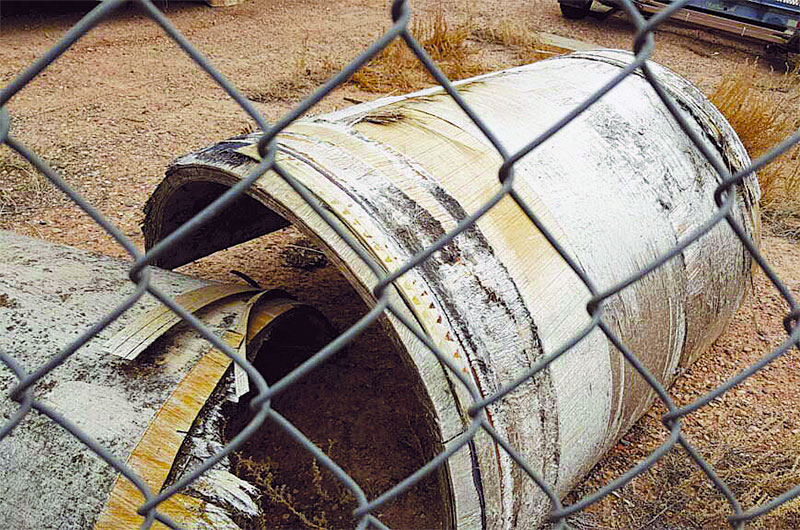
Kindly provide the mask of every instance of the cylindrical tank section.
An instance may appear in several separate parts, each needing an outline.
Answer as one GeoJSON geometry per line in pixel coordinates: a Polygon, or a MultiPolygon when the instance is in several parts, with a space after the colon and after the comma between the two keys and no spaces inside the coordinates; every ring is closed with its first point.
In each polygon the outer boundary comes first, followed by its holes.
{"type": "MultiPolygon", "coordinates": [[[[601,289],[614,285],[661,256],[713,215],[718,176],[675,122],[643,76],[633,74],[515,166],[515,190],[601,289]]],[[[448,232],[497,192],[500,157],[471,121],[439,87],[406,96],[391,97],[295,123],[278,137],[277,162],[294,176],[383,269],[390,272],[448,232]]],[[[413,317],[487,397],[586,327],[589,292],[512,200],[506,197],[472,227],[394,283],[390,300],[413,317]]],[[[491,422],[560,495],[564,495],[652,404],[653,391],[597,329],[537,377],[487,409],[491,422]]],[[[607,301],[604,319],[661,382],[668,385],[679,371],[703,353],[722,331],[744,298],[752,264],[732,230],[720,225],[677,257],[607,301]]],[[[460,82],[457,90],[511,152],[520,148],[617,74],[632,58],[626,51],[595,51],[574,54],[460,82]]],[[[163,257],[160,266],[172,267],[292,223],[315,239],[369,303],[377,278],[307,204],[276,174],[268,173],[232,208],[195,236],[193,243],[163,257]]],[[[474,447],[457,452],[447,463],[455,527],[530,528],[543,520],[550,505],[539,489],[487,435],[480,434],[474,447]]],[[[257,166],[257,133],[230,139],[177,160],[149,202],[144,230],[150,247],[257,166]]],[[[470,403],[459,382],[392,317],[390,332],[401,341],[435,409],[439,440],[444,448],[464,429],[470,403]]],[[[745,167],[750,159],[726,120],[695,87],[666,68],[651,65],[696,132],[705,138],[732,171],[745,167]]],[[[751,176],[738,189],[733,214],[749,235],[758,241],[758,182],[751,176]]]]}
{"type": "MultiPolygon", "coordinates": [[[[245,374],[233,369],[230,359],[153,298],[146,296],[32,387],[33,395],[130,468],[155,494],[172,485],[224,446],[223,423],[236,417],[239,399],[247,400],[249,383],[245,374]]],[[[0,231],[0,328],[0,347],[30,373],[43,365],[131,295],[135,288],[126,275],[131,264],[0,231]]],[[[135,513],[145,497],[126,479],[50,418],[33,411],[0,444],[0,516],[3,528],[26,529],[73,528],[119,529],[138,528],[144,519],[135,513]]],[[[151,269],[151,282],[192,312],[229,346],[250,358],[271,383],[286,374],[336,335],[326,320],[313,308],[289,298],[281,291],[264,291],[244,285],[209,282],[158,269],[151,269]]],[[[259,490],[234,474],[227,458],[188,487],[159,505],[159,510],[187,529],[246,529],[260,516],[259,490]]],[[[0,425],[4,425],[19,407],[6,396],[19,380],[4,366],[0,370],[0,425]]]]}

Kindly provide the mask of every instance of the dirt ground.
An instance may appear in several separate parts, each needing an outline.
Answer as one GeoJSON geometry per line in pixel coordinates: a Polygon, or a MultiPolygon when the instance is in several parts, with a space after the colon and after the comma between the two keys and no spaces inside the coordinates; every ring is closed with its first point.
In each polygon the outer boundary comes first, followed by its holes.
{"type": "MultiPolygon", "coordinates": [[[[86,36],[8,103],[14,136],[53,165],[70,182],[142,248],[142,207],[172,159],[248,129],[248,117],[135,6],[126,6],[86,36]]],[[[270,119],[276,119],[379,36],[390,23],[387,0],[347,0],[335,3],[310,0],[250,0],[232,8],[212,9],[202,4],[170,1],[159,5],[175,24],[270,119]]],[[[762,449],[789,439],[796,451],[800,441],[798,366],[796,355],[780,359],[739,387],[685,420],[686,435],[709,459],[720,453],[721,445],[762,449]]],[[[125,253],[84,214],[68,202],[5,147],[0,147],[0,228],[123,258],[125,253]]],[[[574,522],[577,528],[721,528],[724,519],[692,517],[688,497],[704,498],[691,488],[708,489],[708,482],[692,482],[679,462],[667,459],[574,522]],[[683,499],[665,496],[665,488],[688,489],[683,499]]],[[[786,309],[762,274],[755,277],[753,296],[711,351],[677,382],[671,393],[683,405],[745,368],[776,345],[783,335],[781,321],[786,309]]],[[[89,3],[0,3],[0,87],[6,84],[51,46],[73,24],[95,4],[89,3]]],[[[459,0],[442,3],[450,13],[468,13],[479,26],[501,18],[518,21],[534,29],[610,47],[631,49],[632,25],[621,15],[604,20],[565,21],[554,0],[488,0],[475,4],[459,0]]],[[[735,65],[761,55],[762,46],[669,24],[657,33],[654,59],[679,72],[709,94],[735,65]]],[[[292,231],[229,250],[183,268],[188,273],[230,281],[229,269],[242,270],[263,284],[308,293],[326,282],[327,267],[305,269],[294,266],[284,253],[300,236],[292,231]]],[[[662,410],[649,413],[577,488],[576,495],[586,494],[633,466],[666,438],[658,418],[662,410]]],[[[800,297],[800,242],[775,235],[765,226],[764,253],[795,294],[800,297]]],[[[347,85],[331,94],[313,112],[320,113],[378,96],[347,85]]],[[[482,49],[488,71],[506,65],[502,50],[482,49]]],[[[785,68],[780,59],[760,59],[760,71],[765,80],[785,68]]],[[[791,514],[774,518],[766,528],[798,528],[800,524],[791,514]]],[[[407,526],[424,526],[425,510],[406,509],[407,526]]],[[[288,527],[304,524],[290,509],[279,514],[288,527]]],[[[440,2],[419,0],[412,3],[416,12],[425,13],[440,2]]],[[[750,497],[759,504],[781,492],[766,489],[750,497]]],[[[362,308],[350,299],[349,312],[339,318],[342,326],[362,308]]],[[[378,493],[391,484],[375,484],[378,493]]],[[[404,468],[394,481],[410,472],[404,468]]],[[[332,406],[331,419],[340,413],[332,406]]]]}
{"type": "MultiPolygon", "coordinates": [[[[387,346],[383,327],[377,322],[318,370],[303,378],[273,401],[272,406],[346,470],[364,490],[369,499],[373,499],[414,472],[439,451],[431,442],[431,418],[413,397],[414,376],[401,362],[399,352],[387,346]]],[[[352,510],[357,506],[355,498],[299,445],[267,421],[244,445],[233,459],[237,475],[260,487],[267,493],[260,498],[264,516],[256,523],[262,529],[309,527],[332,528],[353,528],[352,510]]],[[[261,244],[275,243],[278,267],[257,267],[257,276],[262,283],[278,273],[294,293],[311,303],[326,315],[337,330],[347,329],[367,311],[366,306],[342,275],[320,254],[316,254],[310,241],[292,230],[268,235],[261,244]]],[[[433,474],[375,513],[390,528],[444,528],[445,520],[437,473],[433,474]]],[[[240,431],[253,415],[244,401],[230,413],[226,431],[228,441],[240,431]]],[[[284,354],[271,345],[267,362],[284,354]]],[[[196,265],[200,274],[208,270],[202,263],[196,265]]],[[[243,522],[241,528],[252,528],[252,522],[243,522]]],[[[270,366],[261,372],[273,373],[270,366]]],[[[271,337],[272,345],[281,338],[271,337]]],[[[263,245],[255,251],[263,253],[263,245]]],[[[247,266],[248,259],[238,265],[247,266]]]]}

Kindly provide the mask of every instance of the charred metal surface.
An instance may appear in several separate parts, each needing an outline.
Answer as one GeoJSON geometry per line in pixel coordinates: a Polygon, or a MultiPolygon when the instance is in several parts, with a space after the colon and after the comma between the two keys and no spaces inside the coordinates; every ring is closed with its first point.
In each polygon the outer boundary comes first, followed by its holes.
{"type": "MultiPolygon", "coordinates": [[[[511,376],[533,365],[543,355],[535,324],[513,279],[477,226],[473,226],[422,263],[417,269],[454,335],[445,337],[456,350],[453,355],[466,354],[479,388],[485,396],[498,391],[511,376]]],[[[340,148],[335,141],[317,141],[311,136],[297,142],[287,139],[285,149],[304,161],[346,193],[372,217],[392,239],[400,261],[408,259],[445,235],[443,223],[396,186],[386,172],[385,164],[419,182],[449,216],[449,223],[454,224],[467,216],[465,209],[429,174],[389,146],[378,143],[361,134],[354,134],[374,155],[362,158],[345,146],[340,148]],[[348,167],[357,178],[347,178],[329,167],[348,167]]],[[[541,414],[517,414],[502,406],[489,408],[489,419],[501,431],[539,432],[538,442],[543,461],[539,465],[547,481],[557,482],[559,463],[558,409],[549,372],[545,371],[519,391],[529,403],[535,403],[541,414]]],[[[515,476],[513,483],[525,483],[524,477],[520,474],[515,476]]]]}

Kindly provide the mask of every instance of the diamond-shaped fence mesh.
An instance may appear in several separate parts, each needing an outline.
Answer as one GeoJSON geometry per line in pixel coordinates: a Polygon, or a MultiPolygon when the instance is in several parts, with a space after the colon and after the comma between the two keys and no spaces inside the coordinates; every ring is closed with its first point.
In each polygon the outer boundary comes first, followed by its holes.
{"type": "Polygon", "coordinates": [[[518,150],[510,152],[457,91],[409,30],[410,6],[406,0],[396,0],[391,7],[392,27],[359,56],[276,123],[269,123],[253,106],[175,27],[150,0],[136,0],[150,16],[264,131],[257,147],[263,161],[245,178],[144,254],[109,220],[66,183],[49,165],[9,133],[12,117],[3,105],[86,33],[111,15],[127,0],[105,0],[76,24],[62,39],[0,92],[0,141],[16,151],[81,208],[128,252],[134,261],[128,275],[137,287],[136,292],[41,367],[22,367],[12,356],[0,351],[0,359],[19,379],[9,395],[18,405],[17,411],[0,428],[0,442],[34,410],[63,427],[138,488],[146,501],[137,509],[147,528],[157,521],[174,528],[179,526],[158,510],[162,503],[209,470],[248,439],[263,422],[269,420],[297,441],[351,492],[358,505],[353,514],[358,528],[386,527],[373,513],[443,464],[481,432],[493,438],[523,472],[544,491],[551,503],[550,519],[557,528],[567,528],[566,518],[615,491],[649,468],[676,445],[680,444],[729,502],[732,512],[728,519],[731,526],[737,529],[800,495],[800,484],[760,506],[744,511],[730,489],[681,432],[681,418],[716,399],[800,343],[800,306],[761,255],[732,212],[736,190],[747,176],[760,169],[800,141],[798,130],[748,167],[731,175],[680,111],[646,62],[654,48],[653,30],[690,1],[680,0],[646,20],[629,0],[620,2],[637,27],[633,60],[603,86],[551,127],[518,150]],[[275,157],[275,136],[303,115],[389,45],[398,40],[404,43],[500,154],[503,162],[496,178],[502,185],[490,201],[459,222],[455,229],[387,275],[364,252],[275,157]],[[150,281],[148,265],[184,241],[249,189],[264,173],[271,170],[283,178],[380,279],[373,293],[377,301],[364,317],[276,384],[269,386],[255,367],[150,281]],[[675,247],[632,276],[602,292],[514,189],[514,168],[517,163],[635,72],[644,75],[675,121],[717,172],[721,183],[715,191],[716,213],[675,247]],[[45,403],[33,397],[33,387],[133,305],[146,293],[156,297],[247,372],[258,393],[250,404],[256,413],[250,423],[217,454],[161,492],[152,492],[132,470],[45,403]],[[474,224],[504,197],[512,198],[591,293],[587,309],[592,323],[496,394],[484,398],[435,343],[391,303],[386,288],[474,224]],[[386,313],[393,315],[446,367],[471,396],[470,425],[448,448],[398,484],[373,498],[330,457],[271,407],[271,400],[312,370],[324,369],[321,365],[372,323],[386,313]],[[603,319],[605,301],[673,259],[715,227],[727,223],[791,309],[783,321],[788,338],[756,364],[690,404],[679,409],[665,389],[603,319]],[[563,505],[552,484],[548,484],[488,422],[485,408],[512,392],[567,352],[595,329],[601,330],[627,361],[651,386],[668,411],[661,420],[670,433],[666,442],[639,464],[599,490],[569,506],[563,505]]]}

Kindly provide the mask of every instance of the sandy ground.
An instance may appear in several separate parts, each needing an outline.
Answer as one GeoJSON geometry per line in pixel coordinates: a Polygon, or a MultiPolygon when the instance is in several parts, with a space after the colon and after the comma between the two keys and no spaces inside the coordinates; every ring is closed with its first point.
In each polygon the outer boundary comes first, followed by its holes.
{"type": "MultiPolygon", "coordinates": [[[[250,123],[243,111],[134,6],[124,6],[117,15],[88,34],[9,103],[13,135],[44,158],[141,247],[142,206],[173,158],[241,132],[250,123]]],[[[271,119],[276,119],[329,75],[330,68],[348,62],[390,25],[386,0],[348,0],[334,3],[309,0],[250,0],[239,6],[219,10],[183,1],[160,4],[175,25],[238,87],[271,119]]],[[[745,441],[798,434],[797,408],[800,403],[796,358],[781,359],[713,406],[701,410],[685,421],[689,439],[710,451],[715,439],[745,441]]],[[[2,147],[0,151],[0,228],[121,257],[125,253],[89,219],[2,147]]],[[[713,350],[677,382],[672,395],[685,404],[755,361],[780,340],[785,309],[762,275],[755,278],[754,296],[713,350]]],[[[51,5],[35,2],[0,5],[0,85],[5,84],[45,51],[94,4],[88,3],[51,5]]],[[[671,67],[709,93],[733,66],[761,54],[761,46],[672,25],[659,31],[654,59],[671,67]]],[[[444,3],[447,9],[470,13],[477,22],[500,18],[519,20],[532,28],[610,47],[631,49],[633,28],[624,17],[568,22],[561,18],[556,1],[488,1],[472,6],[463,1],[444,3]]],[[[203,260],[185,270],[211,278],[230,280],[227,270],[237,268],[264,282],[284,243],[296,241],[297,234],[289,234],[284,241],[256,242],[203,260]]],[[[585,493],[632,466],[666,437],[654,411],[599,465],[579,491],[585,493]]],[[[617,523],[633,510],[624,502],[638,503],[657,482],[650,479],[634,484],[592,510],[602,522],[586,528],[632,527],[633,522],[617,523]]],[[[768,234],[763,243],[765,253],[795,293],[800,296],[800,244],[768,234]]],[[[317,113],[348,105],[346,98],[364,100],[376,97],[347,86],[334,92],[313,111],[317,113]]],[[[764,77],[771,76],[769,67],[781,67],[780,61],[761,61],[764,77]]],[[[435,5],[434,1],[417,1],[412,4],[419,13],[435,5]]]]}

